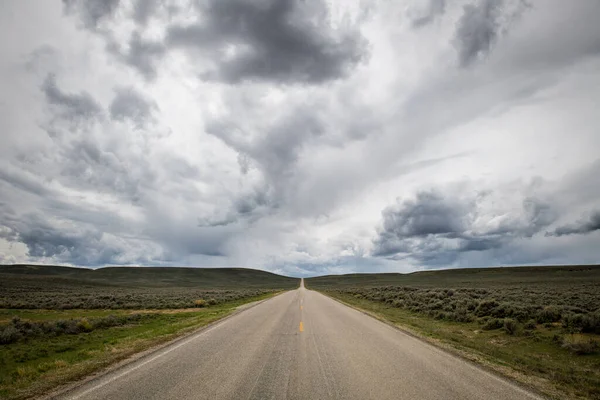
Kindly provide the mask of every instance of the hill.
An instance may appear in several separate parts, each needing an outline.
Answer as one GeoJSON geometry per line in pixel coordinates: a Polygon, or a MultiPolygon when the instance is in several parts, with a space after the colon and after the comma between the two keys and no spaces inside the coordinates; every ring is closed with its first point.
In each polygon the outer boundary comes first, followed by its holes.
{"type": "Polygon", "coordinates": [[[239,268],[187,268],[165,267],[111,267],[91,269],[57,266],[33,265],[0,266],[0,308],[13,309],[102,309],[183,308],[193,307],[207,299],[212,305],[289,289],[296,289],[299,285],[299,279],[286,277],[263,271],[239,268]]]}
{"type": "Polygon", "coordinates": [[[189,287],[204,289],[272,288],[283,289],[293,289],[299,285],[299,280],[264,271],[240,268],[195,268],[173,267],[108,267],[93,269],[44,265],[9,265],[0,267],[0,281],[23,281],[31,283],[38,282],[48,284],[64,284],[100,286],[105,285],[144,288],[189,287]]]}
{"type": "Polygon", "coordinates": [[[391,285],[396,286],[437,287],[483,287],[508,286],[534,284],[570,285],[578,283],[600,283],[600,265],[581,265],[579,266],[542,266],[452,269],[428,271],[420,271],[406,274],[398,273],[373,273],[338,275],[331,275],[305,279],[307,287],[316,289],[323,288],[364,287],[375,287],[391,285]]]}

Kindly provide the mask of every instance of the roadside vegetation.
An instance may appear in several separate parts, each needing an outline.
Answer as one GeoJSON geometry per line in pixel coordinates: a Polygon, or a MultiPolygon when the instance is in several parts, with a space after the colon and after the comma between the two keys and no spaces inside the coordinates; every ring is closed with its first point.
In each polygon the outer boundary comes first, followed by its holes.
{"type": "Polygon", "coordinates": [[[157,268],[115,267],[93,270],[69,267],[16,265],[0,267],[0,309],[158,309],[191,308],[220,304],[251,297],[261,296],[270,292],[296,288],[298,284],[298,279],[285,277],[262,271],[237,268],[215,269],[185,268],[157,268]]]}
{"type": "Polygon", "coordinates": [[[331,276],[304,280],[308,289],[315,289],[413,332],[446,347],[451,347],[460,354],[522,381],[555,398],[583,398],[600,399],[600,267],[592,266],[571,267],[541,267],[430,271],[404,275],[398,274],[347,275],[336,278],[331,276]]]}
{"type": "Polygon", "coordinates": [[[107,367],[134,354],[170,340],[231,314],[242,305],[270,297],[284,290],[296,288],[300,280],[252,270],[234,269],[206,270],[178,268],[170,275],[168,269],[132,268],[113,268],[94,271],[63,267],[21,266],[0,267],[0,399],[23,399],[38,395],[107,367]]]}

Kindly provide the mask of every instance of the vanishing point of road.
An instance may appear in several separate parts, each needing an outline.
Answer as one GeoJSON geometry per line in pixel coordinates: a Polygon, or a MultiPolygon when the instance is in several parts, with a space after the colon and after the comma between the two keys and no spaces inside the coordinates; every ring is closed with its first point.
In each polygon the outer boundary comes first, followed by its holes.
{"type": "Polygon", "coordinates": [[[539,399],[539,397],[516,385],[422,341],[314,291],[306,290],[302,282],[299,289],[279,295],[209,327],[197,333],[66,393],[60,398],[88,400],[111,399],[167,400],[172,399],[441,399],[539,399]]]}

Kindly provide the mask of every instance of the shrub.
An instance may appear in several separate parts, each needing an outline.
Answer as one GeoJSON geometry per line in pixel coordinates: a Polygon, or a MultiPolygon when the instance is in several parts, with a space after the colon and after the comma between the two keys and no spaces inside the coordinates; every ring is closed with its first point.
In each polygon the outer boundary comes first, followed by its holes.
{"type": "Polygon", "coordinates": [[[403,300],[395,299],[392,304],[395,307],[400,308],[404,307],[405,304],[403,300]]]}
{"type": "Polygon", "coordinates": [[[490,318],[484,325],[482,328],[484,330],[492,330],[499,329],[503,327],[504,323],[501,319],[495,318],[490,318]]]}
{"type": "Polygon", "coordinates": [[[210,298],[207,303],[209,304],[207,305],[216,305],[218,303],[216,299],[214,298],[210,298]]]}
{"type": "Polygon", "coordinates": [[[514,319],[506,318],[503,324],[503,328],[509,335],[513,335],[517,332],[518,328],[518,324],[517,323],[514,319]]]}
{"type": "Polygon", "coordinates": [[[562,311],[559,307],[555,306],[547,306],[539,311],[536,319],[538,323],[551,323],[559,321],[561,319],[562,311]]]}
{"type": "Polygon", "coordinates": [[[8,325],[7,326],[1,327],[0,330],[0,344],[8,344],[13,343],[17,341],[21,338],[21,334],[20,333],[14,326],[8,325]]]}
{"type": "Polygon", "coordinates": [[[479,303],[479,304],[475,310],[475,314],[478,316],[484,316],[491,315],[492,310],[500,305],[499,304],[496,300],[484,300],[479,303]]]}
{"type": "Polygon", "coordinates": [[[434,318],[440,320],[449,319],[447,313],[442,311],[438,311],[434,316],[434,318]]]}
{"type": "Polygon", "coordinates": [[[600,334],[600,313],[596,312],[591,314],[584,315],[581,328],[583,332],[600,334]]]}
{"type": "Polygon", "coordinates": [[[589,354],[593,354],[599,351],[600,347],[599,342],[591,338],[587,338],[581,335],[573,334],[562,338],[561,346],[566,349],[576,354],[582,355],[589,354]]]}
{"type": "Polygon", "coordinates": [[[201,299],[198,299],[194,301],[194,305],[197,307],[203,307],[207,306],[207,302],[205,300],[201,299]]]}
{"type": "Polygon", "coordinates": [[[535,320],[531,319],[525,323],[524,328],[527,330],[535,330],[537,325],[535,320]]]}
{"type": "Polygon", "coordinates": [[[457,322],[461,322],[466,323],[475,321],[474,320],[474,316],[470,314],[466,308],[461,307],[456,309],[454,313],[452,313],[452,319],[457,322]]]}
{"type": "Polygon", "coordinates": [[[567,329],[572,332],[595,333],[600,333],[600,316],[598,313],[586,314],[588,315],[580,314],[568,314],[564,316],[562,321],[563,327],[567,329]]]}
{"type": "Polygon", "coordinates": [[[90,332],[93,330],[93,326],[92,325],[88,320],[87,318],[83,318],[79,320],[76,325],[77,329],[81,332],[90,332]]]}

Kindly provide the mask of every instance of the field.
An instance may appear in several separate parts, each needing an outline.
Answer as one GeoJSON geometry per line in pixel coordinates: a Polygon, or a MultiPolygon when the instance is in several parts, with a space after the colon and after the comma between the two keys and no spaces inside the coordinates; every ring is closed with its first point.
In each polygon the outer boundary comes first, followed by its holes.
{"type": "Polygon", "coordinates": [[[567,267],[538,267],[467,269],[417,272],[410,274],[359,274],[305,279],[305,285],[310,289],[315,289],[415,333],[502,373],[522,381],[555,398],[600,398],[600,266],[571,266],[567,267]]]}
{"type": "Polygon", "coordinates": [[[289,278],[262,271],[237,268],[217,269],[183,268],[153,268],[115,267],[93,270],[78,268],[47,266],[18,266],[0,266],[0,309],[143,309],[147,308],[158,309],[191,308],[217,304],[262,295],[268,292],[292,289],[298,286],[298,279],[289,278]]]}
{"type": "Polygon", "coordinates": [[[237,269],[147,268],[117,267],[95,270],[50,266],[19,266],[0,266],[0,398],[19,399],[37,395],[106,367],[133,354],[169,340],[228,315],[244,304],[270,297],[281,291],[297,288],[299,280],[255,270],[237,269]]]}

